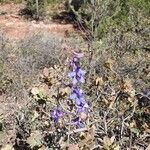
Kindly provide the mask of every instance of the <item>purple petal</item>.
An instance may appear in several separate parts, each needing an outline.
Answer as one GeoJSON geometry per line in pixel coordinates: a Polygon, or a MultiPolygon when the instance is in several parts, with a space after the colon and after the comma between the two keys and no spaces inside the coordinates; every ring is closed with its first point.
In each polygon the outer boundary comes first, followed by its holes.
{"type": "Polygon", "coordinates": [[[82,95],[83,94],[83,90],[79,88],[75,88],[73,92],[77,94],[82,95]]]}
{"type": "Polygon", "coordinates": [[[51,113],[51,115],[54,121],[54,123],[57,123],[59,119],[59,118],[63,117],[65,113],[59,108],[55,108],[51,113]]]}
{"type": "Polygon", "coordinates": [[[88,113],[89,109],[89,107],[87,103],[85,102],[83,103],[81,103],[83,104],[79,106],[77,110],[78,114],[79,113],[83,112],[88,113]]]}
{"type": "Polygon", "coordinates": [[[76,72],[70,72],[72,73],[68,73],[68,76],[72,78],[76,75],[76,72]]]}
{"type": "Polygon", "coordinates": [[[72,85],[76,85],[78,81],[74,76],[72,83],[74,84],[72,85]]]}
{"type": "Polygon", "coordinates": [[[85,109],[87,108],[81,107],[77,109],[77,113],[86,112],[87,110],[85,109]]]}
{"type": "Polygon", "coordinates": [[[76,104],[79,105],[82,103],[82,100],[79,98],[74,99],[76,100],[76,104]]]}
{"type": "Polygon", "coordinates": [[[76,94],[74,93],[72,94],[71,94],[69,98],[73,100],[77,98],[76,94]]]}
{"type": "Polygon", "coordinates": [[[86,102],[84,105],[84,108],[89,108],[89,106],[86,102]]]}
{"type": "Polygon", "coordinates": [[[80,96],[80,101],[83,103],[85,103],[85,100],[83,96],[81,98],[80,96]]]}
{"type": "Polygon", "coordinates": [[[80,95],[84,94],[83,93],[83,90],[82,89],[78,89],[80,95]]]}
{"type": "Polygon", "coordinates": [[[82,83],[85,83],[85,79],[82,77],[78,80],[82,83]]]}
{"type": "Polygon", "coordinates": [[[81,76],[82,75],[83,77],[86,73],[87,72],[81,69],[78,70],[78,75],[81,76]]]}
{"type": "Polygon", "coordinates": [[[78,89],[78,93],[77,93],[79,97],[84,97],[84,94],[82,90],[80,89],[78,89]]]}

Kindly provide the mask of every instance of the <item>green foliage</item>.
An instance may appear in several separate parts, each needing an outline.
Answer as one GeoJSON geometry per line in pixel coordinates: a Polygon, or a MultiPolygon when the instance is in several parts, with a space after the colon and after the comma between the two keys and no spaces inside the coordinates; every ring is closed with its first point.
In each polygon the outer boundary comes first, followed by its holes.
{"type": "Polygon", "coordinates": [[[37,20],[41,18],[43,18],[45,10],[44,8],[45,6],[45,1],[41,0],[26,0],[26,7],[23,12],[23,14],[31,17],[34,19],[38,19],[37,20]]]}
{"type": "Polygon", "coordinates": [[[132,8],[133,7],[139,11],[144,13],[146,15],[150,15],[150,8],[149,10],[150,6],[150,1],[148,0],[129,0],[129,4],[132,8]]]}
{"type": "Polygon", "coordinates": [[[46,15],[45,15],[47,8],[47,7],[51,5],[51,7],[55,7],[55,6],[62,1],[58,0],[26,0],[26,7],[23,12],[23,14],[30,17],[34,19],[35,19],[39,20],[37,19],[43,20],[46,15]]]}
{"type": "Polygon", "coordinates": [[[86,26],[91,32],[92,36],[95,37],[101,38],[107,34],[109,32],[110,28],[116,28],[123,29],[128,27],[131,31],[133,27],[133,23],[134,23],[134,27],[138,21],[139,22],[141,23],[141,20],[139,20],[139,17],[143,17],[148,18],[148,17],[150,13],[150,2],[147,0],[98,0],[94,1],[90,0],[81,1],[79,2],[74,0],[70,0],[72,1],[69,1],[69,7],[79,21],[80,22],[86,26]]]}

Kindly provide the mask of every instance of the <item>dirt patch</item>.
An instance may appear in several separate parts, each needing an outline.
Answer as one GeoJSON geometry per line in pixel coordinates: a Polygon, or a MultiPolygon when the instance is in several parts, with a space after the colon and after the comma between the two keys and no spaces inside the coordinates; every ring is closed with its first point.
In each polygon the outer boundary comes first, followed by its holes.
{"type": "Polygon", "coordinates": [[[24,38],[29,36],[32,33],[45,32],[52,34],[56,34],[61,36],[65,36],[67,32],[72,32],[74,31],[73,26],[72,24],[64,24],[54,23],[52,22],[48,24],[43,23],[45,22],[39,21],[41,22],[31,21],[26,20],[21,16],[19,15],[19,11],[25,6],[21,4],[15,4],[11,3],[13,4],[9,4],[1,5],[0,8],[0,29],[2,29],[3,30],[7,38],[11,39],[12,40],[20,40],[24,38]]]}

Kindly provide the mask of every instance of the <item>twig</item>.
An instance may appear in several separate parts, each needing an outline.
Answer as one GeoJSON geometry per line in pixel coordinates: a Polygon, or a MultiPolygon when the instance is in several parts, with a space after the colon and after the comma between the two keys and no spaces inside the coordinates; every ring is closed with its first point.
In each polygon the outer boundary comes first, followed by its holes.
{"type": "MultiPolygon", "coordinates": [[[[70,139],[70,134],[69,134],[68,134],[67,144],[69,147],[70,139]]],[[[71,124],[71,116],[69,116],[69,121],[71,124]]],[[[70,133],[71,127],[69,123],[69,132],[70,133]]]]}
{"type": "Polygon", "coordinates": [[[124,125],[125,121],[133,117],[135,110],[136,105],[134,104],[133,110],[132,113],[125,118],[123,119],[121,127],[121,132],[120,137],[122,140],[122,136],[124,129],[124,125]]]}
{"type": "Polygon", "coordinates": [[[104,124],[104,128],[106,135],[107,133],[107,124],[106,120],[107,114],[105,114],[103,120],[104,124]]]}
{"type": "Polygon", "coordinates": [[[132,134],[131,132],[130,139],[130,150],[132,146],[132,134]]]}
{"type": "Polygon", "coordinates": [[[50,120],[51,115],[45,111],[43,110],[45,109],[40,108],[40,109],[43,113],[49,117],[50,120]]]}
{"type": "Polygon", "coordinates": [[[94,149],[102,148],[102,146],[98,145],[96,145],[92,147],[91,150],[96,150],[94,149]]]}
{"type": "Polygon", "coordinates": [[[88,128],[79,128],[81,129],[77,129],[72,131],[67,132],[67,136],[68,135],[80,132],[87,131],[88,131],[88,128]]]}
{"type": "Polygon", "coordinates": [[[140,98],[143,98],[144,97],[148,99],[149,101],[150,99],[150,97],[149,97],[146,95],[142,93],[138,93],[134,96],[136,96],[140,95],[140,98]]]}

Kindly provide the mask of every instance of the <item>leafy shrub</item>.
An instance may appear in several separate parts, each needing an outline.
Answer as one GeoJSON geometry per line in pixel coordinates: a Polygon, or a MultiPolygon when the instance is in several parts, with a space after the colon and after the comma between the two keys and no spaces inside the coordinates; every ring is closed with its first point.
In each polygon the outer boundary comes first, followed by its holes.
{"type": "MultiPolygon", "coordinates": [[[[115,1],[109,0],[105,0],[107,1],[101,0],[95,0],[97,1],[87,0],[83,1],[70,0],[69,3],[69,7],[74,14],[75,14],[77,19],[81,24],[86,26],[87,29],[88,27],[88,34],[91,34],[92,37],[96,37],[101,38],[107,35],[107,33],[112,29],[110,28],[117,29],[126,28],[131,31],[134,30],[135,25],[136,26],[141,26],[143,18],[147,19],[148,21],[148,17],[150,13],[148,8],[150,7],[150,2],[146,0],[142,1],[143,0],[113,0],[115,1]]],[[[146,26],[142,26],[143,29],[146,26]]]]}
{"type": "Polygon", "coordinates": [[[40,0],[26,0],[26,8],[21,11],[22,16],[23,15],[26,15],[28,18],[28,16],[34,19],[38,20],[39,19],[43,19],[43,18],[45,11],[45,7],[44,9],[45,5],[44,6],[45,2],[46,1],[40,0]]]}
{"type": "Polygon", "coordinates": [[[25,10],[24,8],[21,12],[21,14],[26,16],[27,17],[28,17],[38,20],[38,19],[43,20],[45,18],[46,14],[45,15],[47,8],[47,6],[52,5],[53,8],[53,4],[55,6],[56,4],[62,2],[59,0],[24,0],[26,1],[26,5],[25,10]]]}

